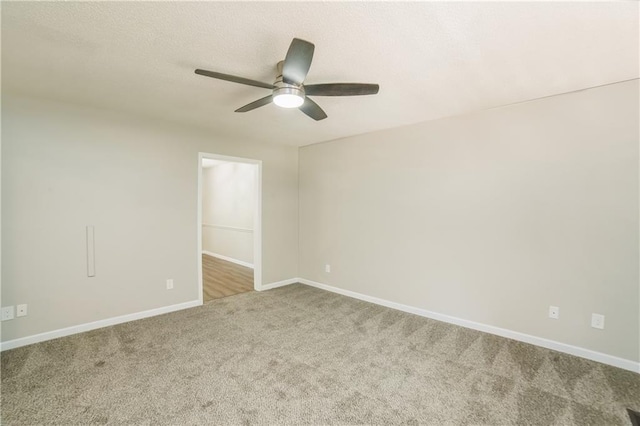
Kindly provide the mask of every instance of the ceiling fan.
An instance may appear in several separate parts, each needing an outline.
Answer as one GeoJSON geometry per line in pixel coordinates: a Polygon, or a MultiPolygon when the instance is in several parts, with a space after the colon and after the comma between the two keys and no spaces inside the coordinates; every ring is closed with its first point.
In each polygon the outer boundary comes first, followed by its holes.
{"type": "Polygon", "coordinates": [[[271,84],[236,76],[196,68],[195,73],[201,75],[237,83],[273,90],[271,94],[248,104],[236,110],[235,112],[247,112],[263,106],[273,102],[280,107],[289,108],[299,108],[303,113],[317,121],[327,118],[326,113],[312,100],[307,96],[345,96],[370,95],[378,93],[379,85],[375,84],[351,83],[332,83],[305,85],[304,81],[310,68],[314,51],[314,44],[294,37],[290,45],[284,61],[278,62],[275,82],[271,84]]]}

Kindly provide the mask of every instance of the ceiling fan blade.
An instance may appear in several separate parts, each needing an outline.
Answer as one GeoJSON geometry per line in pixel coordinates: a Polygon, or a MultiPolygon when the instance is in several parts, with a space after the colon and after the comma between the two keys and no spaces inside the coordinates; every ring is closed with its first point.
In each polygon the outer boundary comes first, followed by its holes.
{"type": "Polygon", "coordinates": [[[285,58],[282,73],[284,82],[288,84],[302,85],[310,68],[314,51],[314,44],[300,39],[294,38],[292,41],[285,58]]]}
{"type": "Polygon", "coordinates": [[[347,83],[329,83],[327,84],[321,84],[305,85],[304,87],[306,95],[325,96],[346,96],[369,95],[377,94],[379,90],[379,84],[347,83]]]}
{"type": "Polygon", "coordinates": [[[252,110],[266,105],[272,102],[272,96],[270,95],[252,102],[234,111],[237,112],[247,112],[252,110]]]}
{"type": "Polygon", "coordinates": [[[201,75],[214,78],[247,85],[269,89],[273,89],[275,87],[271,84],[265,83],[258,81],[236,76],[221,73],[199,69],[195,69],[195,73],[201,75]]]}
{"type": "Polygon", "coordinates": [[[298,108],[307,115],[317,121],[327,118],[327,114],[313,101],[310,98],[306,97],[303,105],[298,108]]]}

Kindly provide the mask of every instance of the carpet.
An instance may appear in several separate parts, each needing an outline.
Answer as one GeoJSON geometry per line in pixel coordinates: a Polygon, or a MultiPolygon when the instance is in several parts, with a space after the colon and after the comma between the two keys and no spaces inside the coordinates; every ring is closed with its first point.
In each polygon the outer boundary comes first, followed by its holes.
{"type": "Polygon", "coordinates": [[[519,342],[416,316],[298,284],[264,292],[251,292],[217,300],[203,306],[2,352],[2,425],[142,424],[147,425],[260,424],[280,425],[323,424],[488,425],[631,425],[626,409],[640,411],[640,375],[634,373],[519,342]]]}

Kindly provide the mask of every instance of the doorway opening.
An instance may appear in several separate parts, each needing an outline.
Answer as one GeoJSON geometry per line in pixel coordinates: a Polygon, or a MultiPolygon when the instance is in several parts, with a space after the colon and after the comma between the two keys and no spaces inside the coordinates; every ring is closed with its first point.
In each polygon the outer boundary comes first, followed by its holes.
{"type": "Polygon", "coordinates": [[[261,161],[257,160],[203,153],[198,154],[198,259],[199,297],[201,303],[254,290],[261,290],[262,263],[261,258],[261,196],[262,168],[261,161]]]}

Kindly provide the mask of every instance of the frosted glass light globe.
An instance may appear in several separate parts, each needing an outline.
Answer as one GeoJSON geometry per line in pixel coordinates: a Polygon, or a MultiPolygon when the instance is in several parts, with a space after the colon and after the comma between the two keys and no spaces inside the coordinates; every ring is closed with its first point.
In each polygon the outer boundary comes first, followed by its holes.
{"type": "Polygon", "coordinates": [[[273,97],[273,102],[278,106],[285,108],[296,108],[300,106],[304,103],[304,98],[297,94],[283,93],[282,94],[278,94],[273,97]]]}

